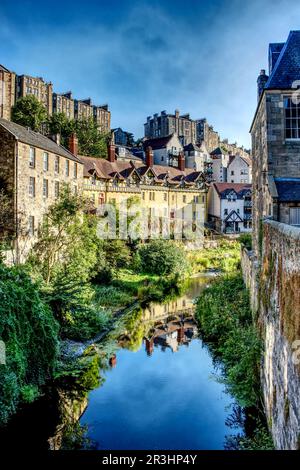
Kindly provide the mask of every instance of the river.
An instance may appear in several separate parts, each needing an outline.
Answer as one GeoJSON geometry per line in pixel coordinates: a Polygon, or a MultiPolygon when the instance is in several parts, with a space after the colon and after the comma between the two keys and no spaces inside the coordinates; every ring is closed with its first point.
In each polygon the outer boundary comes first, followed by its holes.
{"type": "Polygon", "coordinates": [[[241,413],[234,400],[224,389],[224,385],[216,379],[217,369],[207,347],[199,337],[194,316],[195,300],[207,283],[209,278],[203,276],[191,280],[183,295],[166,303],[152,304],[140,310],[133,324],[124,323],[114,340],[114,349],[110,355],[109,366],[101,371],[102,381],[93,390],[79,399],[74,392],[59,390],[51,393],[52,399],[46,396],[21,411],[0,434],[1,439],[26,443],[29,439],[32,449],[49,448],[54,449],[67,448],[124,449],[208,449],[223,449],[228,435],[243,434],[242,426],[236,418],[241,413]]]}

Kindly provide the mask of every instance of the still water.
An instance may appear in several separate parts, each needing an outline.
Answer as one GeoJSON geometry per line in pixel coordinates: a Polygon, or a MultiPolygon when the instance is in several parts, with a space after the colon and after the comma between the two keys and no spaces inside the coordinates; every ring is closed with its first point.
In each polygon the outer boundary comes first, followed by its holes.
{"type": "Polygon", "coordinates": [[[121,348],[117,352],[112,362],[112,368],[105,372],[105,384],[90,392],[88,405],[79,423],[87,426],[88,435],[99,449],[223,449],[225,436],[241,431],[239,428],[232,430],[226,426],[227,419],[232,411],[233,398],[225,393],[223,385],[217,382],[213,376],[216,372],[212,359],[207,348],[199,338],[196,325],[193,319],[194,307],[194,300],[204,287],[205,279],[193,279],[184,296],[166,304],[153,304],[143,312],[141,320],[145,327],[143,340],[134,352],[125,348],[127,341],[120,341],[121,348]]]}
{"type": "Polygon", "coordinates": [[[71,387],[49,387],[42,398],[19,412],[4,429],[0,429],[0,441],[3,448],[10,443],[32,449],[81,449],[85,448],[108,449],[181,450],[188,449],[223,449],[227,436],[243,432],[242,425],[236,417],[241,414],[232,397],[226,393],[222,384],[216,380],[217,371],[208,349],[199,337],[194,317],[195,299],[210,280],[206,277],[192,279],[184,294],[169,302],[154,304],[139,310],[136,316],[120,322],[119,329],[111,335],[105,348],[111,348],[109,366],[100,371],[101,383],[92,381],[89,389],[82,394],[71,387]]]}

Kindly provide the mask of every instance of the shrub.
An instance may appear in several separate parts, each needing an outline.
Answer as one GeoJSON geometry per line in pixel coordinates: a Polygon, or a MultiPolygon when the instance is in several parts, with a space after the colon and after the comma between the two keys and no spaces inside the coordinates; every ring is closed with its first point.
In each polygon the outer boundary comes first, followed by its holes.
{"type": "Polygon", "coordinates": [[[188,269],[188,265],[185,254],[182,248],[179,248],[173,241],[159,240],[153,240],[146,244],[140,246],[138,250],[139,263],[141,271],[146,273],[159,275],[161,276],[184,272],[188,269]]]}
{"type": "Polygon", "coordinates": [[[0,336],[6,346],[6,365],[1,365],[0,372],[0,422],[6,422],[11,414],[15,412],[20,400],[30,401],[37,395],[39,387],[52,375],[56,362],[58,343],[58,325],[49,307],[42,301],[36,284],[32,282],[25,270],[20,268],[7,268],[0,264],[0,336]]]}
{"type": "Polygon", "coordinates": [[[243,246],[249,250],[252,250],[252,235],[249,233],[245,233],[239,236],[239,241],[243,246]]]}

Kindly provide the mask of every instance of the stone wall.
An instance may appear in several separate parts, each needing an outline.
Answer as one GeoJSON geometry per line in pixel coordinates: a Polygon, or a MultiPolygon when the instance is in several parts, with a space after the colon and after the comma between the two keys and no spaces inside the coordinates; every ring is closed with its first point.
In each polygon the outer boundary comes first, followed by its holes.
{"type": "Polygon", "coordinates": [[[300,228],[268,220],[263,223],[263,233],[261,251],[261,260],[260,268],[253,254],[243,250],[242,255],[242,266],[245,283],[250,288],[251,301],[264,342],[264,355],[261,367],[261,379],[266,415],[276,448],[281,449],[300,449],[300,365],[296,363],[300,360],[300,346],[297,342],[300,338],[300,228]]]}

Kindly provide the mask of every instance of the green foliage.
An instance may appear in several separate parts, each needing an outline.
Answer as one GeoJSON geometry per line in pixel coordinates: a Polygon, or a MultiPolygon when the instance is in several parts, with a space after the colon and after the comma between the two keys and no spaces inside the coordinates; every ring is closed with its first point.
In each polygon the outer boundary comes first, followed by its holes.
{"type": "Polygon", "coordinates": [[[129,293],[122,289],[113,285],[97,285],[94,287],[95,293],[95,303],[101,306],[108,307],[121,307],[125,306],[131,302],[132,302],[132,297],[129,293]]]}
{"type": "Polygon", "coordinates": [[[89,119],[77,121],[74,122],[74,129],[78,138],[79,146],[79,151],[81,155],[85,155],[99,157],[107,157],[107,144],[109,136],[108,134],[101,134],[98,129],[96,123],[93,118],[89,118],[89,119]]]}
{"type": "Polygon", "coordinates": [[[248,293],[244,286],[240,273],[235,273],[228,276],[215,280],[200,296],[197,303],[197,317],[204,340],[208,342],[215,356],[220,359],[223,371],[222,379],[231,393],[235,396],[242,406],[258,406],[261,398],[260,394],[259,365],[261,356],[262,344],[257,331],[252,322],[252,316],[249,303],[248,293]]]}
{"type": "Polygon", "coordinates": [[[61,144],[67,148],[68,146],[68,140],[73,131],[75,133],[75,121],[69,120],[64,113],[55,113],[48,117],[48,127],[50,135],[60,134],[61,138],[61,144]]]}
{"type": "Polygon", "coordinates": [[[239,242],[248,250],[252,250],[252,237],[251,233],[244,233],[239,236],[239,242]]]}
{"type": "Polygon", "coordinates": [[[253,435],[249,436],[245,436],[237,435],[228,436],[226,440],[226,446],[225,446],[227,450],[253,450],[257,451],[264,450],[274,450],[274,446],[272,438],[266,427],[259,423],[257,427],[254,431],[253,435]]]}
{"type": "Polygon", "coordinates": [[[29,95],[18,99],[16,103],[12,109],[12,121],[23,126],[28,127],[34,131],[39,131],[41,127],[42,123],[46,122],[47,113],[45,108],[34,95],[29,95]]]}
{"type": "Polygon", "coordinates": [[[205,248],[200,250],[189,252],[188,257],[191,263],[193,272],[203,272],[209,270],[216,270],[228,273],[233,272],[239,267],[240,261],[240,243],[236,241],[232,241],[222,240],[217,247],[211,248],[205,248]]]}
{"type": "Polygon", "coordinates": [[[141,245],[138,250],[138,254],[140,269],[143,272],[162,276],[186,272],[188,268],[188,264],[184,250],[180,247],[176,246],[174,242],[160,239],[158,240],[153,240],[146,244],[141,245]]]}
{"type": "Polygon", "coordinates": [[[45,383],[46,379],[50,378],[56,363],[58,326],[49,307],[42,301],[36,284],[34,284],[23,268],[7,268],[0,264],[0,336],[6,347],[6,365],[0,365],[0,422],[6,422],[11,414],[15,411],[21,400],[29,401],[37,395],[39,387],[45,383]]]}

